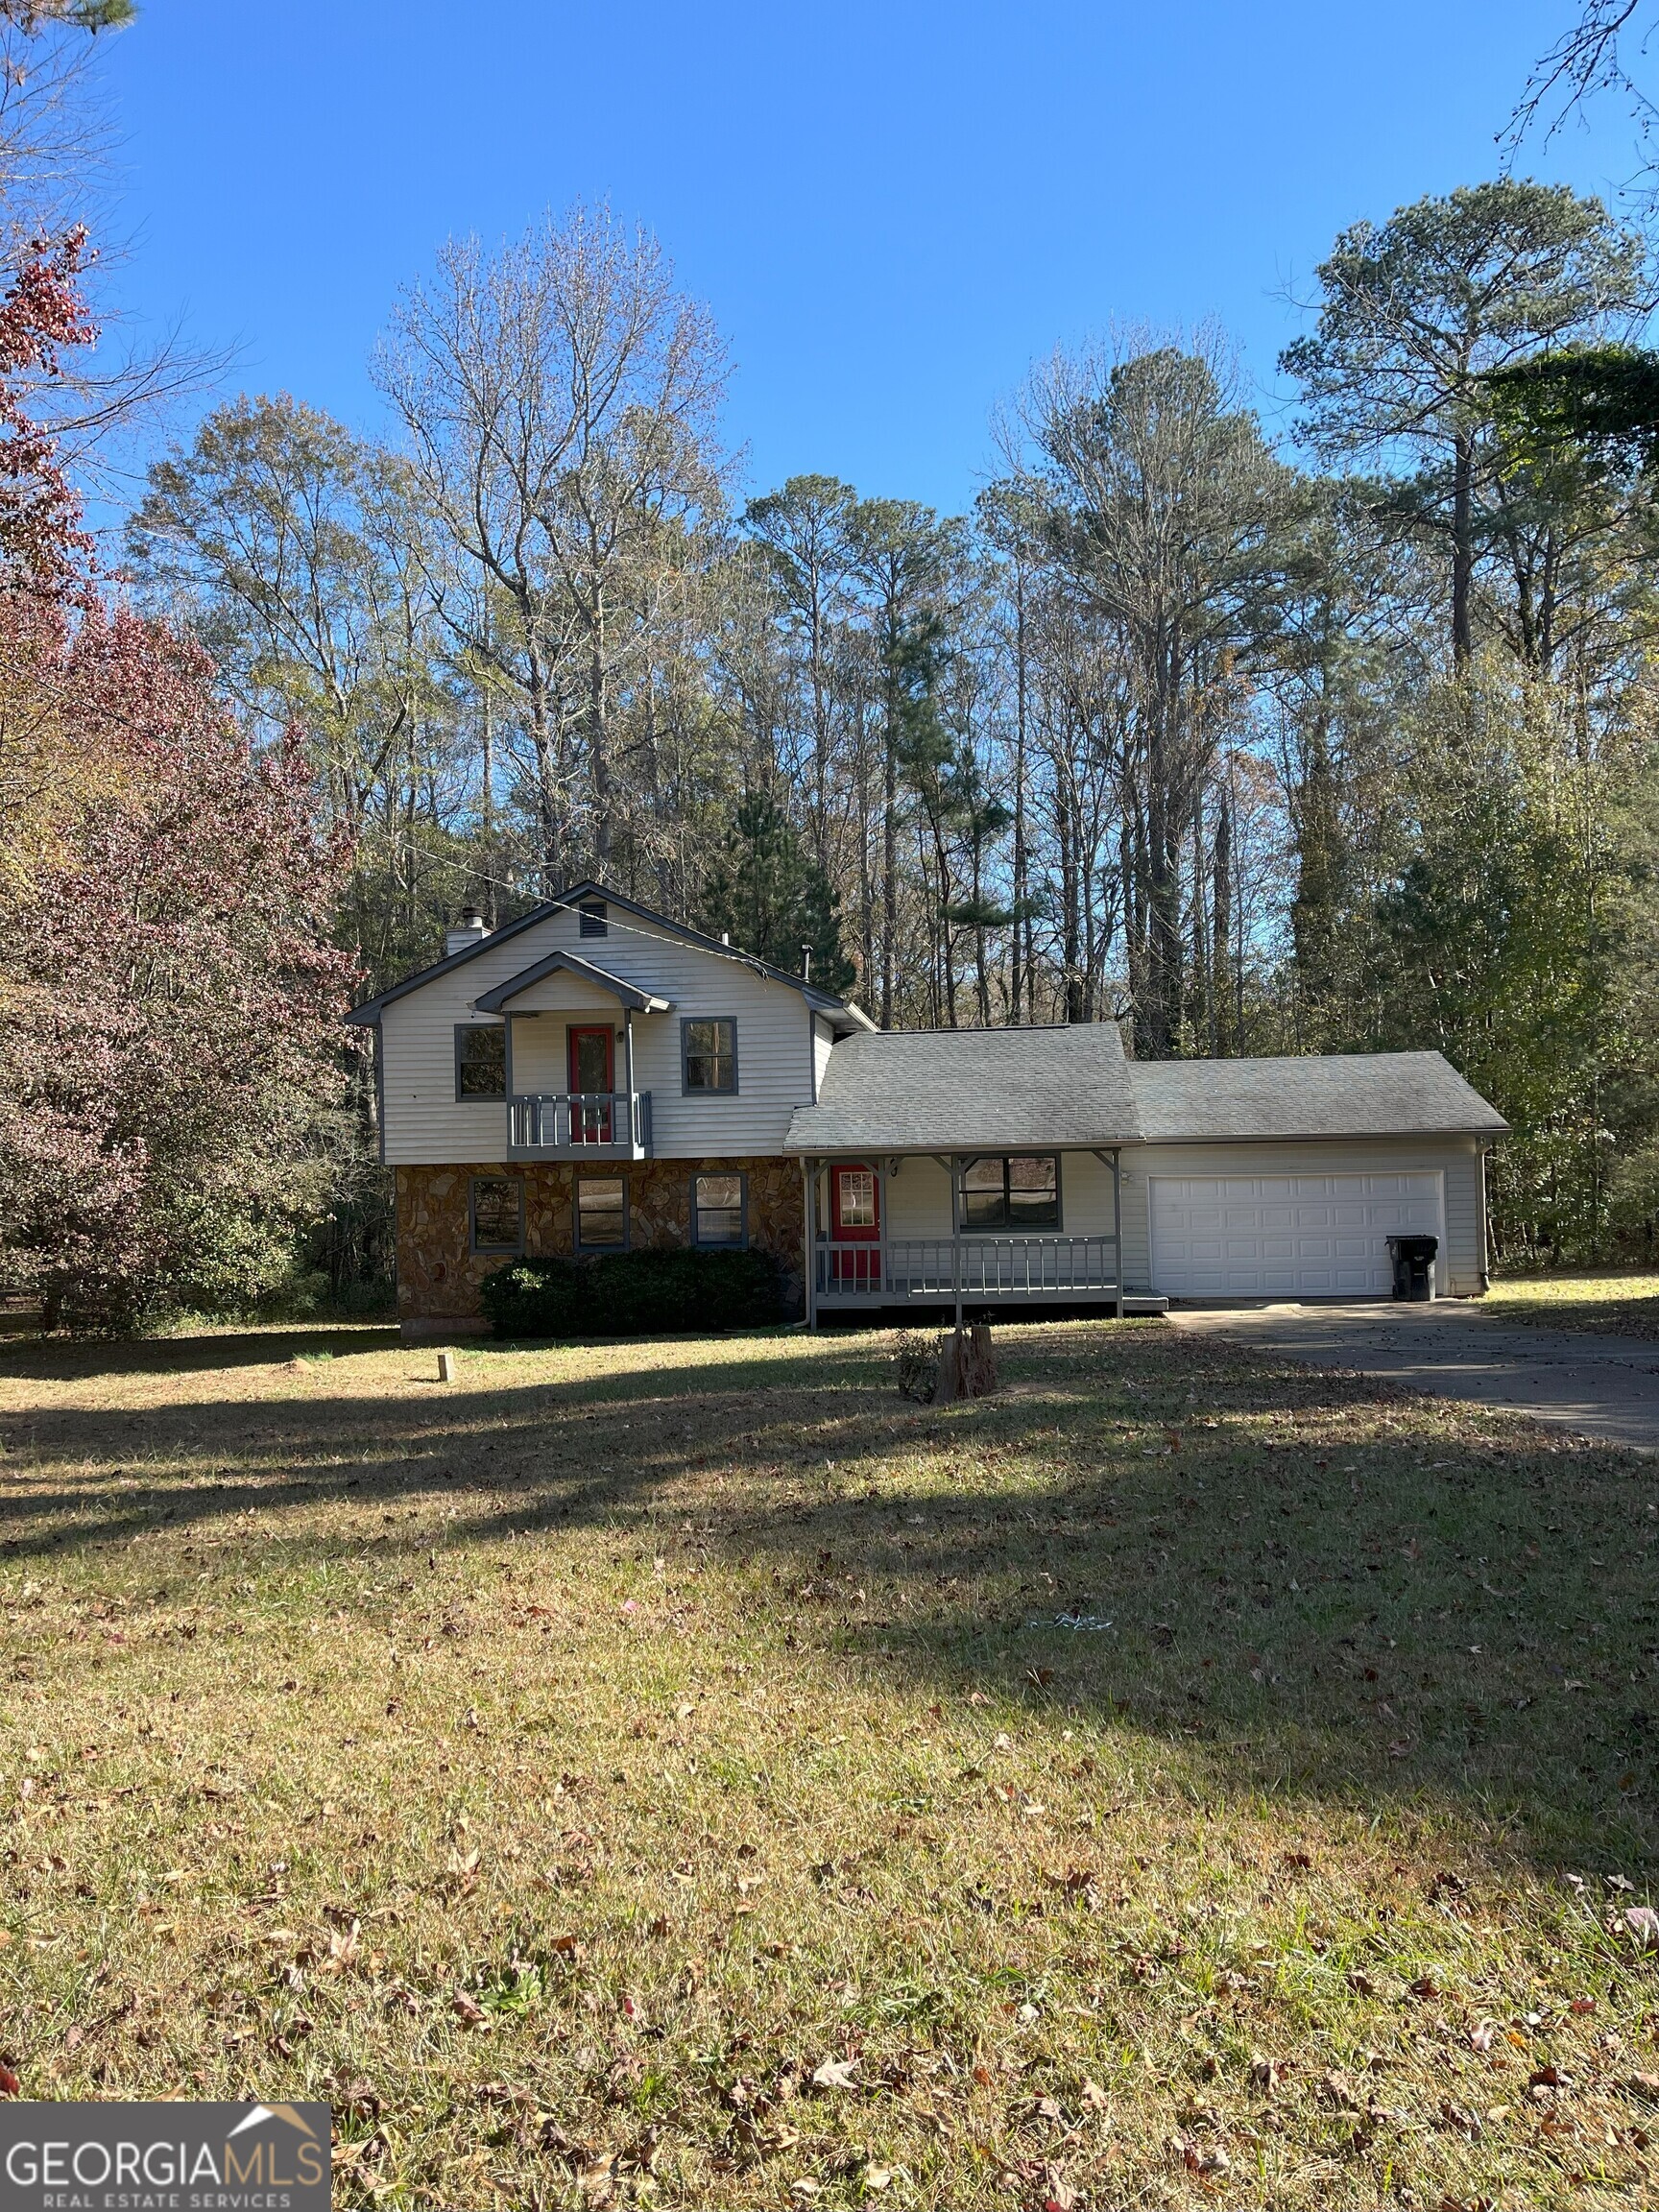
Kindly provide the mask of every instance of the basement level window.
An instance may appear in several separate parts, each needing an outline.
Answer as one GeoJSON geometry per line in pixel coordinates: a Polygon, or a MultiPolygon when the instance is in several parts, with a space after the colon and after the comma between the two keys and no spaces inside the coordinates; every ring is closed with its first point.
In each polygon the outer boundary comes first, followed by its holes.
{"type": "Polygon", "coordinates": [[[600,901],[583,902],[579,908],[579,938],[605,938],[608,934],[608,915],[606,902],[600,901]]]}
{"type": "Polygon", "coordinates": [[[577,1182],[576,1215],[576,1243],[582,1251],[612,1251],[627,1249],[628,1224],[626,1183],[623,1177],[578,1177],[577,1182]]]}
{"type": "Polygon", "coordinates": [[[694,1245],[709,1248],[742,1248],[746,1242],[746,1198],[745,1178],[741,1171],[699,1174],[693,1178],[692,1229],[694,1245]]]}
{"type": "Polygon", "coordinates": [[[517,1177],[472,1177],[471,1182],[471,1249],[477,1254],[517,1254],[523,1248],[523,1184],[517,1177]]]}

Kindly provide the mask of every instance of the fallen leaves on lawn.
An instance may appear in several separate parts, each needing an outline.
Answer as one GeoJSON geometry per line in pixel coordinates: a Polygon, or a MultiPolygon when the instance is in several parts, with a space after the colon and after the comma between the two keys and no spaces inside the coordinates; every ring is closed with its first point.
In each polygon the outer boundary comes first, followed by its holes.
{"type": "Polygon", "coordinates": [[[1327,2101],[1337,2109],[1346,2112],[1357,2113],[1364,2107],[1348,2077],[1339,2071],[1332,2069],[1323,2076],[1320,2087],[1327,2101]]]}

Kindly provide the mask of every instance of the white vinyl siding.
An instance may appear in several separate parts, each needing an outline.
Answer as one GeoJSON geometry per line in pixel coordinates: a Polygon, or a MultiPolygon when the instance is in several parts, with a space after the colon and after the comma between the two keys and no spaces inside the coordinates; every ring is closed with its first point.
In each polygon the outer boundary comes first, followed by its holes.
{"type": "MultiPolygon", "coordinates": [[[[1442,1294],[1473,1295],[1479,1292],[1483,1262],[1479,1220],[1479,1154],[1474,1140],[1451,1139],[1245,1142],[1230,1144],[1169,1144],[1124,1148],[1124,1281],[1128,1290],[1189,1295],[1155,1279],[1151,1183],[1160,1178],[1188,1183],[1208,1178],[1256,1182],[1262,1179],[1399,1176],[1431,1172],[1441,1178],[1443,1226],[1429,1229],[1442,1238],[1436,1284],[1442,1294]]],[[[1294,1295],[1293,1291],[1238,1291],[1201,1293],[1205,1295],[1294,1295]]],[[[1308,1287],[1301,1295],[1360,1295],[1359,1291],[1321,1293],[1308,1287]]]]}
{"type": "MultiPolygon", "coordinates": [[[[898,1174],[885,1177],[882,1188],[888,1210],[887,1233],[890,1238],[926,1238],[950,1236],[950,1195],[948,1172],[936,1160],[925,1157],[906,1157],[901,1161],[898,1174]]],[[[880,1167],[879,1160],[870,1164],[880,1167]]]]}
{"type": "MultiPolygon", "coordinates": [[[[457,1102],[454,1097],[454,1026],[472,1019],[475,998],[557,950],[577,951],[624,979],[671,1000],[669,1013],[634,1016],[636,1089],[652,1091],[654,1152],[658,1158],[762,1157],[781,1153],[793,1108],[811,1103],[812,1046],[809,1010],[799,991],[761,976],[742,963],[678,940],[613,906],[607,939],[580,941],[575,915],[559,914],[500,943],[493,940],[464,964],[382,1010],[385,1158],[393,1165],[460,1165],[499,1159],[506,1145],[507,1109],[500,1101],[457,1102]],[[729,1016],[737,1022],[740,1091],[735,1096],[682,1097],[681,1022],[696,1015],[729,1016]]],[[[563,1013],[515,1014],[510,1050],[514,1094],[567,1089],[566,1024],[563,1013]]],[[[525,1004],[557,1000],[580,1022],[610,1019],[615,1029],[614,1081],[626,1083],[622,1009],[575,977],[546,977],[525,1004]]]]}
{"type": "MultiPolygon", "coordinates": [[[[881,1186],[887,1210],[887,1235],[892,1238],[949,1238],[952,1227],[949,1173],[936,1158],[923,1156],[902,1157],[897,1173],[883,1176],[881,1186]]],[[[1032,1236],[1108,1236],[1114,1227],[1111,1167],[1090,1152],[1060,1152],[1061,1224],[1059,1230],[1033,1230],[1032,1236]]],[[[820,1224],[825,1222],[827,1177],[820,1178],[820,1224]]],[[[869,1163],[879,1171],[884,1163],[877,1158],[869,1163]]],[[[1021,1232],[998,1230],[987,1235],[1007,1235],[1021,1232]]]]}

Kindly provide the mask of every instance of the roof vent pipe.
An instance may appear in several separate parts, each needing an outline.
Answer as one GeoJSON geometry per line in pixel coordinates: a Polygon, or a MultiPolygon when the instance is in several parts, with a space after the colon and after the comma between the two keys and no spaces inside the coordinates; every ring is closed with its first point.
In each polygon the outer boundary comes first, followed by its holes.
{"type": "Polygon", "coordinates": [[[806,981],[810,981],[810,971],[812,952],[811,947],[804,944],[800,948],[803,958],[802,970],[803,979],[806,981]]]}
{"type": "Polygon", "coordinates": [[[451,956],[469,950],[484,941],[490,933],[482,916],[475,907],[468,906],[463,909],[457,925],[447,931],[445,942],[445,956],[451,956]]]}

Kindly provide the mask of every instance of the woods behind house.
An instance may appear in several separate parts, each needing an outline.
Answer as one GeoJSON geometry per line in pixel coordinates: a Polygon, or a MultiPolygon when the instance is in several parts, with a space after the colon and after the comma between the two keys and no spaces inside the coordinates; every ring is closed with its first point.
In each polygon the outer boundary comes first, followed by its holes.
{"type": "MultiPolygon", "coordinates": [[[[1582,413],[1529,407],[1517,376],[1635,349],[1654,276],[1645,240],[1592,197],[1508,177],[1354,225],[1316,270],[1305,333],[1281,359],[1299,405],[1272,428],[1223,331],[1138,332],[1046,358],[995,409],[978,495],[964,516],[810,471],[753,497],[723,426],[726,349],[652,234],[580,205],[498,247],[454,239],[388,308],[373,369],[385,409],[372,437],[284,393],[219,404],[152,469],[126,532],[124,595],[174,682],[207,685],[250,773],[310,789],[309,868],[287,823],[263,916],[229,968],[319,932],[343,965],[310,974],[282,1066],[280,1187],[238,1147],[212,1235],[247,1261],[133,1275],[190,1298],[253,1296],[302,1278],[339,1291],[385,1265],[372,1071],[325,1034],[350,963],[365,992],[430,960],[464,904],[498,923],[587,874],[857,998],[882,1025],[1119,1022],[1140,1057],[1440,1047],[1516,1127],[1495,1159],[1491,1205],[1501,1260],[1650,1248],[1659,1204],[1654,970],[1656,539],[1649,439],[1603,436],[1582,413]]],[[[13,1120],[71,1129],[98,1085],[46,1027],[12,1047],[13,1120]]],[[[65,1282],[62,1163],[36,1177],[7,1258],[17,1280],[65,1282]]],[[[11,870],[19,913],[47,913],[75,834],[11,870]]],[[[33,972],[69,976],[77,936],[67,921],[33,972]]],[[[132,1164],[135,1136],[113,1108],[102,1152],[132,1164]]]]}

